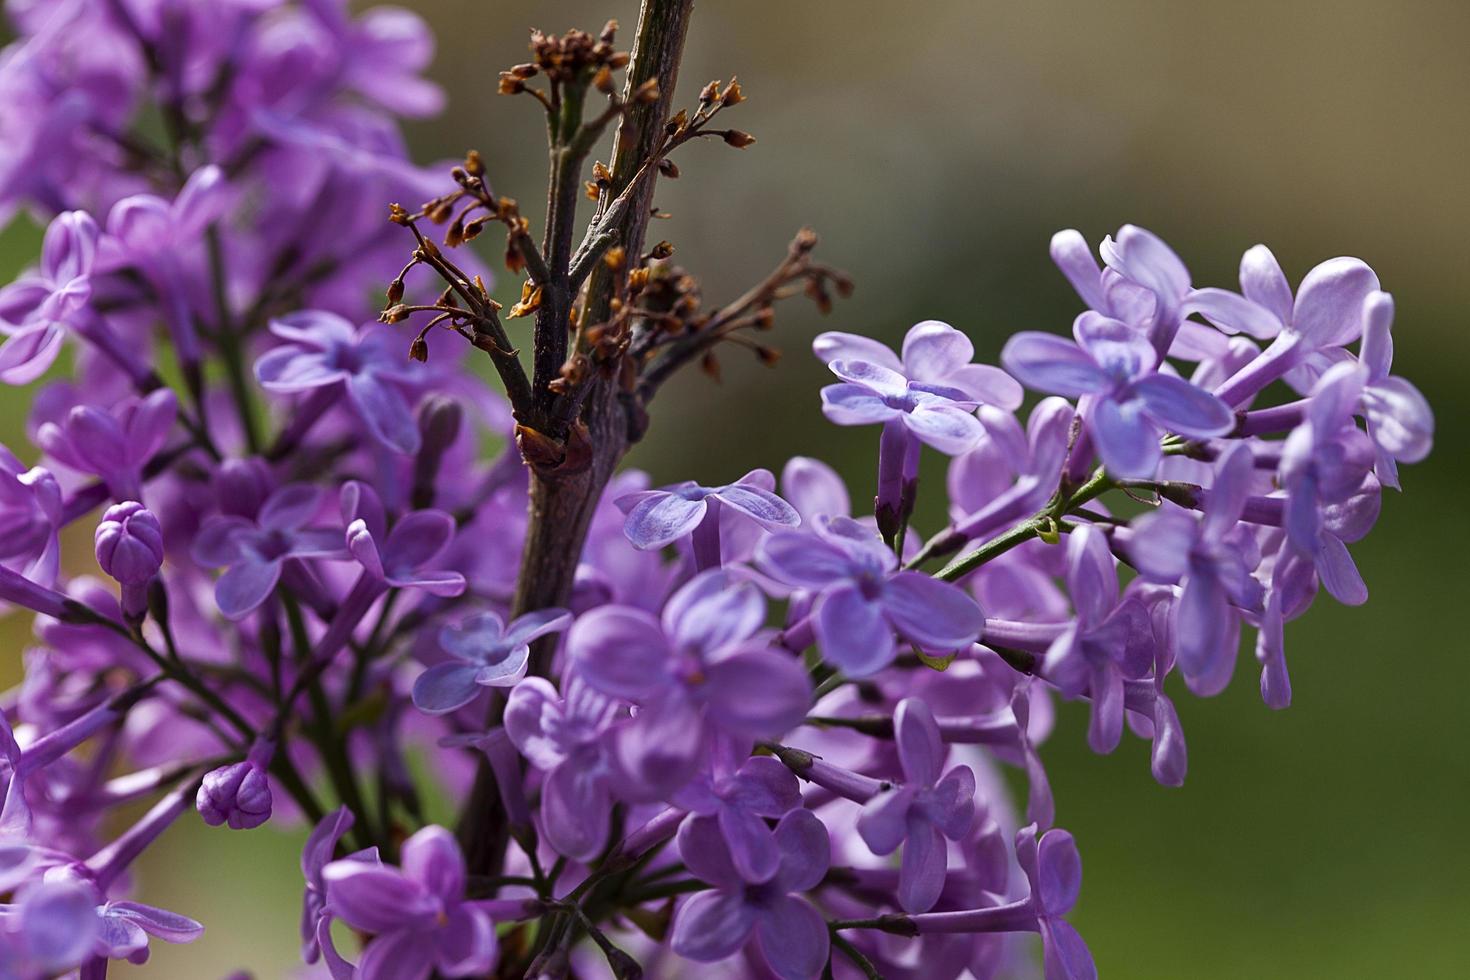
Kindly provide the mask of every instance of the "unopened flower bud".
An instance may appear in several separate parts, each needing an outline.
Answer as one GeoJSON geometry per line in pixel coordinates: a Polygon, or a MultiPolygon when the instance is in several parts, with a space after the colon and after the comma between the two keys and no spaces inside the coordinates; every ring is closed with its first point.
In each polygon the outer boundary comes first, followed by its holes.
{"type": "Polygon", "coordinates": [[[244,761],[218,768],[205,775],[196,797],[196,808],[207,824],[214,826],[226,824],[233,830],[252,829],[266,822],[272,813],[272,797],[266,771],[275,747],[269,742],[258,742],[244,761]]]}
{"type": "Polygon", "coordinates": [[[459,435],[465,411],[459,401],[451,397],[435,394],[425,398],[419,413],[419,428],[422,438],[420,453],[441,453],[450,447],[459,435]]]}
{"type": "Polygon", "coordinates": [[[123,611],[130,618],[141,618],[147,607],[146,586],[161,567],[164,551],[161,525],[154,514],[135,501],[128,501],[108,508],[94,535],[96,558],[104,571],[123,585],[123,611]]]}

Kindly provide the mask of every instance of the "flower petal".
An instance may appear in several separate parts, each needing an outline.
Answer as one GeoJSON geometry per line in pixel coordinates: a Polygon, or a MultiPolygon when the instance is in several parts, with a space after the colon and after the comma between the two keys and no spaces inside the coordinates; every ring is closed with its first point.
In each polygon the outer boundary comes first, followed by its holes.
{"type": "Polygon", "coordinates": [[[1201,438],[1223,435],[1235,427],[1235,417],[1231,409],[1215,396],[1178,377],[1164,374],[1154,374],[1139,380],[1132,387],[1132,394],[1142,401],[1146,412],[1157,421],[1172,431],[1183,435],[1201,438]]]}
{"type": "Polygon", "coordinates": [[[611,696],[640,701],[668,685],[671,651],[658,621],[649,613],[628,607],[604,606],[585,613],[574,623],[568,634],[567,649],[571,661],[585,681],[593,688],[611,696]]]}
{"type": "Polygon", "coordinates": [[[675,493],[652,492],[637,503],[628,513],[624,527],[624,533],[633,545],[640,550],[652,550],[663,547],[691,533],[704,517],[708,506],[702,496],[694,499],[675,493]]]}
{"type": "Polygon", "coordinates": [[[1294,306],[1292,323],[1294,330],[1315,347],[1341,346],[1357,338],[1362,331],[1364,306],[1369,294],[1379,290],[1379,280],[1371,268],[1358,258],[1340,257],[1323,262],[1309,271],[1298,289],[1294,306]]]}
{"type": "Polygon", "coordinates": [[[258,607],[267,598],[278,582],[282,564],[278,561],[264,561],[246,557],[232,566],[216,581],[215,592],[216,603],[226,619],[239,620],[258,607]]]}
{"type": "Polygon", "coordinates": [[[696,894],[679,908],[673,924],[671,947],[678,955],[697,962],[716,962],[732,955],[741,949],[750,938],[755,927],[756,915],[754,908],[745,902],[740,892],[707,891],[696,894]]]}
{"type": "Polygon", "coordinates": [[[433,665],[419,675],[412,688],[412,701],[419,710],[436,715],[452,712],[470,703],[484,692],[477,680],[480,666],[461,662],[450,662],[433,665]]]}
{"type": "Polygon", "coordinates": [[[835,360],[864,361],[898,372],[902,370],[902,363],[890,348],[875,339],[845,332],[830,331],[819,334],[813,341],[813,351],[819,360],[829,364],[835,360]]]}
{"type": "Polygon", "coordinates": [[[1012,336],[1002,351],[1001,361],[1008,373],[1028,388],[1071,398],[1103,390],[1110,384],[1108,377],[1085,351],[1075,343],[1058,336],[1041,332],[1023,331],[1012,336]]]}
{"type": "Polygon", "coordinates": [[[822,658],[851,677],[860,678],[877,672],[892,662],[896,651],[892,631],[884,617],[882,603],[867,601],[855,587],[843,585],[827,591],[819,601],[814,628],[822,658]]]}
{"type": "Polygon", "coordinates": [[[903,571],[894,575],[881,587],[881,602],[884,615],[903,637],[927,651],[945,653],[967,647],[979,637],[984,621],[983,613],[971,595],[963,589],[921,573],[903,571]]]}
{"type": "Polygon", "coordinates": [[[1094,406],[1091,417],[1093,439],[1106,470],[1114,477],[1144,479],[1153,477],[1162,456],[1158,431],[1152,422],[1144,416],[1141,403],[1136,401],[1121,402],[1108,398],[1099,400],[1094,406]]]}
{"type": "Polygon", "coordinates": [[[347,386],[349,397],[373,438],[386,447],[404,455],[412,455],[418,452],[421,437],[408,402],[398,388],[367,371],[349,376],[347,386]]]}
{"type": "Polygon", "coordinates": [[[711,723],[730,733],[757,739],[777,738],[799,725],[805,716],[811,697],[810,681],[806,671],[794,656],[771,649],[746,648],[723,658],[705,668],[706,682],[707,717],[711,723]]]}
{"type": "Polygon", "coordinates": [[[881,423],[898,415],[899,410],[889,405],[883,397],[864,386],[853,384],[837,384],[823,387],[820,392],[823,414],[830,421],[839,425],[861,425],[881,423]]]}
{"type": "Polygon", "coordinates": [[[930,787],[938,780],[944,761],[948,754],[937,723],[927,704],[918,698],[908,697],[899,702],[894,713],[894,739],[907,783],[920,787],[930,787]]]}
{"type": "Polygon", "coordinates": [[[790,896],[782,896],[760,911],[756,926],[757,943],[766,964],[780,980],[814,980],[821,975],[830,955],[830,937],[826,922],[818,911],[806,900],[790,896]]]}

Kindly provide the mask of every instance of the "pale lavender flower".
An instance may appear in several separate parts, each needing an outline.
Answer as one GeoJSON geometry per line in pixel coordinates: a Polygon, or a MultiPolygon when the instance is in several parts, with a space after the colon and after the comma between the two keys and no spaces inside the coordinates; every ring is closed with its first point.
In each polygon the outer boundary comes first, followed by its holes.
{"type": "Polygon", "coordinates": [[[320,389],[344,390],[350,404],[374,440],[394,451],[410,456],[418,451],[421,438],[405,393],[415,376],[390,330],[372,323],[358,330],[342,317],[326,311],[303,311],[270,321],[271,332],[287,342],[263,355],[255,365],[255,376],[266,390],[293,394],[320,389]]]}
{"type": "Polygon", "coordinates": [[[908,386],[933,385],[964,392],[959,400],[991,405],[1010,410],[1020,407],[1023,396],[1022,388],[1003,371],[993,366],[971,363],[974,357],[973,344],[964,333],[943,322],[928,320],[916,324],[906,333],[900,357],[878,341],[859,335],[840,332],[822,332],[813,342],[813,353],[826,364],[864,362],[901,376],[908,386]]]}
{"type": "Polygon", "coordinates": [[[1425,458],[1431,449],[1434,429],[1433,413],[1426,399],[1413,384],[1401,377],[1391,374],[1393,351],[1391,331],[1394,309],[1392,297],[1385,292],[1373,292],[1366,301],[1360,359],[1367,375],[1361,396],[1368,432],[1378,449],[1375,472],[1383,486],[1399,489],[1397,461],[1415,463],[1425,458]]]}
{"type": "Polygon", "coordinates": [[[1029,905],[1036,919],[1036,926],[1042,937],[1047,980],[1095,980],[1097,972],[1090,952],[1079,933],[1062,917],[1075,906],[1081,888],[1081,861],[1072,835],[1064,830],[1052,829],[1038,835],[1038,827],[1031,825],[1017,832],[1015,844],[1017,861],[1025,874],[1030,887],[1029,905]]]}
{"type": "Polygon", "coordinates": [[[638,491],[619,498],[616,503],[627,515],[623,532],[637,549],[646,550],[661,548],[692,534],[696,565],[702,570],[719,566],[722,560],[721,537],[721,514],[724,506],[767,530],[794,527],[800,523],[800,516],[787,502],[772,492],[774,477],[764,469],[751,471],[734,483],[725,486],[705,487],[690,481],[652,490],[638,491]]]}
{"type": "Polygon", "coordinates": [[[10,384],[25,384],[37,379],[55,362],[68,328],[83,311],[92,294],[91,274],[96,261],[99,230],[91,216],[81,211],[71,211],[58,215],[48,227],[43,243],[40,268],[0,290],[0,331],[10,335],[0,350],[0,380],[10,384]]]}
{"type": "Polygon", "coordinates": [[[904,783],[880,793],[866,803],[856,825],[859,833],[873,853],[884,856],[903,846],[898,896],[900,906],[909,913],[925,912],[934,906],[943,890],[948,860],[946,840],[959,841],[969,833],[975,817],[975,776],[969,766],[959,765],[941,773],[947,753],[938,725],[926,704],[915,697],[900,700],[894,712],[894,737],[904,774],[904,783]]]}
{"type": "Polygon", "coordinates": [[[518,751],[546,775],[542,784],[541,825],[547,841],[558,853],[583,862],[597,855],[605,844],[616,776],[609,743],[609,728],[627,712],[618,702],[593,689],[574,674],[563,680],[567,695],[563,698],[549,682],[539,677],[525,678],[509,694],[504,715],[505,732],[518,751]]]}
{"type": "Polygon", "coordinates": [[[1143,577],[1152,581],[1183,586],[1178,601],[1173,607],[1173,638],[1179,667],[1192,691],[1204,695],[1218,693],[1228,681],[1233,669],[1238,628],[1231,621],[1237,610],[1260,614],[1265,590],[1252,574],[1254,540],[1241,540],[1250,533],[1238,524],[1246,504],[1254,471],[1253,455],[1249,447],[1239,443],[1220,458],[1201,518],[1166,501],[1134,521],[1126,543],[1128,556],[1143,577]]]}
{"type": "Polygon", "coordinates": [[[329,912],[353,928],[373,935],[356,969],[360,980],[425,980],[434,970],[447,977],[467,977],[485,974],[493,968],[498,950],[493,922],[486,911],[464,898],[466,872],[463,858],[453,835],[443,828],[431,825],[415,833],[403,844],[400,868],[353,859],[334,860],[322,869],[329,912]]]}
{"type": "Polygon", "coordinates": [[[420,589],[437,596],[456,596],[466,589],[465,577],[457,571],[428,568],[448,549],[455,532],[454,517],[442,511],[427,509],[410,512],[400,518],[383,537],[381,527],[375,530],[370,519],[358,518],[350,523],[346,531],[347,548],[372,580],[384,586],[420,589]]]}
{"type": "MultiPolygon", "coordinates": [[[[331,915],[327,908],[327,883],[323,874],[325,867],[332,862],[339,843],[355,823],[355,817],[347,807],[343,806],[325,816],[313,829],[304,846],[300,861],[304,881],[303,904],[300,930],[303,960],[309,964],[315,963],[324,953],[318,938],[321,925],[330,923],[331,915]]],[[[349,854],[345,859],[361,861],[371,866],[380,864],[376,847],[349,854]]]]}
{"type": "Polygon", "coordinates": [[[658,799],[678,788],[692,776],[703,757],[708,734],[719,733],[746,740],[779,737],[802,721],[810,701],[810,682],[799,661],[754,639],[765,618],[765,603],[757,588],[716,569],[698,575],[669,599],[660,618],[632,607],[604,606],[584,614],[572,626],[566,642],[570,663],[589,685],[607,695],[631,701],[640,708],[632,724],[619,730],[615,748],[619,764],[631,776],[626,795],[658,799]]]}
{"type": "Polygon", "coordinates": [[[1159,357],[1145,336],[1132,326],[1090,311],[1079,316],[1074,324],[1075,343],[1043,332],[1019,332],[1007,342],[1001,358],[1008,370],[1030,388],[1067,397],[1091,396],[1086,415],[1092,438],[1109,473],[1122,478],[1152,477],[1162,456],[1159,441],[1166,430],[1198,439],[1227,434],[1235,425],[1234,415],[1222,401],[1178,377],[1158,372],[1159,357]]]}
{"type": "Polygon", "coordinates": [[[715,888],[693,896],[677,910],[670,942],[675,953],[697,962],[713,963],[735,954],[753,940],[767,966],[780,980],[816,980],[827,961],[831,941],[823,917],[808,901],[793,894],[813,889],[825,875],[831,860],[827,828],[810,810],[796,809],[782,817],[774,832],[779,868],[769,881],[750,885],[741,876],[715,823],[687,819],[679,830],[679,849],[692,873],[715,888]]]}
{"type": "Polygon", "coordinates": [[[59,567],[60,549],[58,531],[63,519],[63,504],[59,483],[49,471],[39,466],[27,468],[6,448],[0,445],[0,563],[45,587],[54,585],[59,567]]]}
{"type": "Polygon", "coordinates": [[[817,526],[816,533],[785,532],[769,536],[759,547],[755,562],[764,573],[783,583],[816,592],[813,628],[823,658],[852,677],[865,677],[887,666],[896,654],[895,633],[927,652],[944,654],[967,647],[978,638],[984,617],[973,599],[960,588],[920,573],[897,570],[897,559],[869,529],[850,519],[837,517],[817,526]]]}
{"type": "Polygon", "coordinates": [[[308,525],[320,508],[321,491],[306,484],[290,484],[269,495],[255,519],[221,514],[207,519],[190,549],[195,563],[208,568],[227,568],[215,585],[215,597],[221,613],[230,619],[241,619],[263,603],[276,586],[287,563],[313,558],[344,559],[348,556],[341,529],[308,525]]]}
{"type": "Polygon", "coordinates": [[[566,629],[571,624],[571,615],[565,609],[553,608],[527,614],[512,621],[507,627],[494,612],[480,613],[457,625],[447,626],[439,632],[439,644],[454,660],[431,666],[416,678],[412,692],[413,703],[421,710],[431,714],[445,714],[469,704],[488,687],[513,687],[526,674],[530,652],[529,644],[539,637],[566,629]]]}

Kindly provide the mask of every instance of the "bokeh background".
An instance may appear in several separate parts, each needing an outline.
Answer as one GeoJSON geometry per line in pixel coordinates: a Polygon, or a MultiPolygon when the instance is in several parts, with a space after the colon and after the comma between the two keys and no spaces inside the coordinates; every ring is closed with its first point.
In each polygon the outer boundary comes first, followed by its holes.
{"type": "MultiPolygon", "coordinates": [[[[1128,221],[1156,230],[1186,258],[1197,283],[1233,285],[1240,252],[1268,241],[1294,280],[1320,259],[1347,253],[1369,260],[1398,302],[1396,371],[1413,379],[1435,404],[1440,429],[1434,456],[1404,473],[1405,496],[1388,495],[1377,531],[1354,551],[1372,592],[1368,606],[1349,610],[1325,598],[1287,634],[1297,703],[1279,714],[1261,705],[1248,658],[1230,690],[1214,700],[1179,699],[1191,756],[1186,787],[1164,790],[1149,778],[1146,744],[1130,737],[1113,757],[1093,757],[1084,744],[1085,709],[1069,705],[1044,753],[1059,800],[1059,822],[1077,834],[1086,870],[1076,919],[1107,978],[1458,977],[1470,976],[1470,850],[1462,833],[1470,802],[1465,555],[1466,420],[1470,418],[1470,57],[1470,5],[1461,0],[1185,3],[814,0],[698,3],[680,91],[687,101],[704,81],[738,72],[751,100],[732,121],[760,139],[745,152],[698,144],[680,152],[681,181],[661,183],[657,202],[674,216],[656,227],[715,300],[732,296],[770,267],[800,224],[820,230],[824,257],[852,273],[858,291],[825,320],[799,302],[782,311],[778,339],[788,356],[774,372],[727,355],[722,386],[691,374],[661,394],[651,435],[630,461],[664,480],[723,482],[758,464],[777,469],[793,453],[820,455],[841,466],[859,499],[872,492],[876,431],[837,429],[822,422],[816,393],[825,371],[805,353],[817,330],[838,328],[898,339],[914,320],[939,317],[965,330],[989,359],[1014,329],[1066,330],[1080,306],[1046,256],[1052,231],[1076,226],[1092,240],[1128,221]]],[[[433,74],[450,92],[448,114],[409,131],[421,161],[481,149],[497,187],[539,214],[545,147],[533,103],[495,97],[495,71],[523,59],[528,27],[596,29],[612,15],[630,40],[638,6],[631,0],[400,0],[430,19],[441,39],[433,74]]],[[[300,835],[211,831],[189,820],[141,869],[151,901],[197,916],[210,927],[198,945],[158,950],[144,971],[116,965],[115,974],[203,979],[245,967],[264,979],[294,971],[300,835]]],[[[14,273],[35,247],[35,231],[18,225],[0,235],[0,272],[14,273]]],[[[24,395],[3,392],[0,437],[16,446],[23,430],[24,395]]],[[[26,633],[10,621],[3,634],[14,664],[26,633]]],[[[940,502],[932,494],[919,526],[938,527],[940,502]]],[[[943,466],[932,459],[924,478],[937,491],[943,466]]]]}

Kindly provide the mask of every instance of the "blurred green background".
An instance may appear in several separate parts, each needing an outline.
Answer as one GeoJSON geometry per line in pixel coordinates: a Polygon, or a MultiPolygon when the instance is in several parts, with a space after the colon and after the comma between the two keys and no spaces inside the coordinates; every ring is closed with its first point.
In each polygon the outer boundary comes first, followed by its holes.
{"type": "MultiPolygon", "coordinates": [[[[1200,283],[1232,286],[1240,252],[1265,240],[1294,279],[1330,255],[1357,254],[1372,264],[1398,302],[1396,371],[1418,383],[1438,411],[1438,445],[1429,462],[1404,470],[1405,497],[1389,494],[1376,533],[1353,550],[1373,594],[1366,608],[1346,609],[1325,598],[1287,633],[1296,704],[1280,714],[1261,705],[1249,659],[1219,699],[1178,699],[1191,753],[1188,785],[1167,791],[1149,778],[1146,744],[1130,737],[1113,757],[1095,757],[1084,746],[1085,709],[1070,704],[1044,753],[1058,797],[1058,822],[1077,834],[1086,873],[1076,921],[1107,978],[1460,977],[1470,975],[1470,853],[1460,833],[1470,802],[1464,698],[1470,690],[1470,649],[1457,626],[1470,542],[1452,507],[1463,501],[1470,366],[1470,180],[1470,4],[1460,2],[1006,3],[984,0],[703,2],[696,9],[680,93],[687,102],[706,80],[738,73],[751,100],[730,121],[760,138],[745,152],[695,144],[680,153],[681,180],[661,183],[657,203],[675,215],[650,233],[670,239],[713,301],[733,296],[770,267],[800,224],[823,234],[822,255],[854,276],[858,292],[825,320],[797,301],[781,312],[778,340],[789,356],[774,372],[727,354],[722,387],[691,373],[661,395],[651,436],[632,459],[660,480],[722,481],[803,452],[839,463],[859,500],[872,493],[876,432],[826,426],[817,408],[824,370],[805,353],[818,329],[845,329],[897,340],[914,320],[940,317],[968,332],[989,359],[1014,329],[1066,330],[1080,305],[1046,256],[1052,231],[1077,226],[1093,242],[1125,221],[1146,225],[1177,247],[1200,283]]],[[[497,188],[539,215],[545,152],[534,103],[495,97],[495,72],[523,58],[527,28],[595,30],[614,15],[631,42],[636,2],[406,0],[434,23],[441,45],[432,75],[449,89],[449,113],[409,130],[421,161],[482,150],[497,188]]],[[[148,900],[204,919],[210,931],[193,947],[157,949],[146,971],[116,966],[116,976],[219,977],[238,966],[272,978],[294,970],[299,837],[269,832],[234,834],[187,821],[141,871],[148,900]]],[[[0,424],[7,445],[21,443],[25,394],[6,392],[0,424]]],[[[6,273],[20,267],[35,237],[17,228],[0,239],[6,273]]],[[[920,527],[935,529],[941,503],[931,494],[920,527]]],[[[937,492],[943,465],[932,459],[925,479],[937,492]]],[[[5,637],[17,652],[25,637],[10,624],[5,637]]]]}

